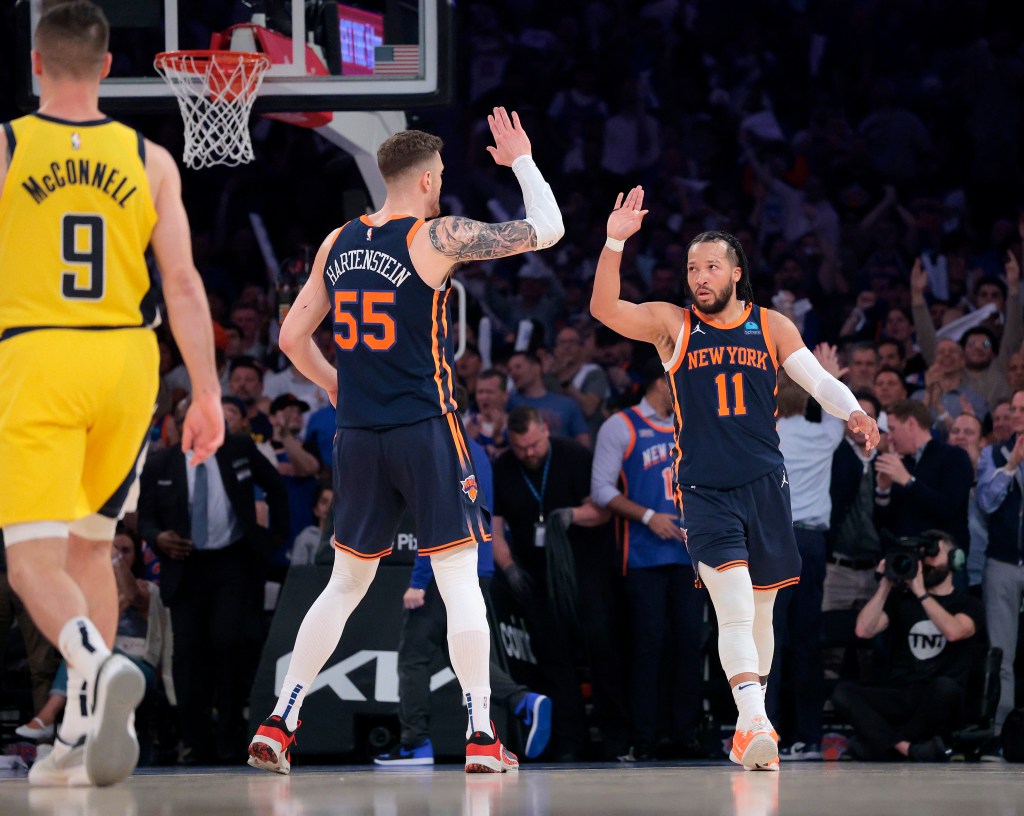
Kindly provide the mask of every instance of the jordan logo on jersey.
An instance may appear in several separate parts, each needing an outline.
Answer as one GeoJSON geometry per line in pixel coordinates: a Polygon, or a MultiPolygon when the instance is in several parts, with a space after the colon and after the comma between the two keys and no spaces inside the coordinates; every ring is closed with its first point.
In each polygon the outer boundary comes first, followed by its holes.
{"type": "Polygon", "coordinates": [[[782,481],[780,485],[780,487],[785,487],[788,483],[788,476],[785,470],[783,472],[783,476],[782,481]]]}
{"type": "Polygon", "coordinates": [[[698,334],[706,335],[702,328],[702,326],[698,321],[691,332],[691,336],[698,334]]]}
{"type": "Polygon", "coordinates": [[[460,480],[460,482],[463,492],[469,497],[472,502],[475,502],[478,494],[478,490],[477,481],[475,475],[471,475],[464,480],[460,480]]]}

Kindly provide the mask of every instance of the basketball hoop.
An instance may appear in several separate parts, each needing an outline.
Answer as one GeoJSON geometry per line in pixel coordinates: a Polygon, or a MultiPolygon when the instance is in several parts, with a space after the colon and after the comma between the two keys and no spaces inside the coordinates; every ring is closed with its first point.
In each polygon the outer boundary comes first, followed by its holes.
{"type": "Polygon", "coordinates": [[[154,62],[155,67],[176,94],[185,128],[185,145],[183,161],[190,168],[199,169],[220,164],[234,166],[252,161],[254,157],[248,125],[249,116],[264,75],[271,65],[270,59],[262,53],[212,50],[191,50],[158,53],[154,62]]]}

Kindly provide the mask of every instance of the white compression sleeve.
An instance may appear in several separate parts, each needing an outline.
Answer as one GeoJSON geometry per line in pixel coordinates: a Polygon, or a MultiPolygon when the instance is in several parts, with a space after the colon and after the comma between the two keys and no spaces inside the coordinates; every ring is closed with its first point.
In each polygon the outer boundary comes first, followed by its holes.
{"type": "Polygon", "coordinates": [[[848,420],[852,413],[862,410],[857,400],[847,386],[828,373],[808,349],[803,347],[791,354],[783,363],[783,367],[788,375],[801,386],[830,414],[843,420],[848,420]]]}
{"type": "Polygon", "coordinates": [[[526,219],[535,229],[537,236],[537,249],[545,249],[555,244],[563,236],[565,231],[560,211],[549,184],[545,180],[531,156],[523,155],[513,161],[512,168],[522,189],[526,213],[526,219]]]}

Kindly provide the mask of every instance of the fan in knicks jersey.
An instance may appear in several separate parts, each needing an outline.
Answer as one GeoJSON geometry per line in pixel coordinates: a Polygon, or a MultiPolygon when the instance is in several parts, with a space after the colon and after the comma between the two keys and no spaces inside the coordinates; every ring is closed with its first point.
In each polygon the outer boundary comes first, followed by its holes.
{"type": "Polygon", "coordinates": [[[685,511],[687,548],[701,581],[708,589],[719,621],[719,654],[739,711],[730,759],[749,770],[778,770],[778,737],[765,713],[763,684],[770,672],[774,649],[772,614],[777,589],[799,582],[800,561],[792,526],[789,486],[776,428],[777,373],[779,364],[831,414],[847,421],[852,431],[865,433],[869,448],[878,443],[878,429],[846,386],[827,373],[804,344],[794,324],[781,314],[753,304],[749,272],[741,244],[727,232],[705,232],[695,237],[688,247],[687,282],[695,304],[688,309],[662,302],[635,304],[620,300],[619,268],[624,241],[638,231],[644,218],[642,187],[619,196],[607,224],[607,241],[599,259],[591,304],[592,316],[624,336],[654,343],[663,362],[673,398],[675,434],[674,485],[676,503],[685,511]]]}
{"type": "Polygon", "coordinates": [[[420,131],[407,131],[388,138],[377,151],[378,165],[388,193],[381,211],[352,221],[329,234],[318,252],[311,275],[281,328],[280,346],[303,374],[329,392],[337,406],[337,433],[333,456],[335,487],[335,562],[332,578],[302,622],[276,709],[258,730],[250,746],[250,765],[287,774],[301,700],[338,643],[346,621],[369,587],[381,557],[388,555],[406,505],[414,515],[420,556],[429,556],[447,613],[449,653],[467,703],[470,720],[466,750],[466,772],[501,772],[519,767],[517,759],[503,748],[489,719],[489,630],[477,574],[477,544],[491,536],[455,399],[453,342],[449,306],[451,267],[460,261],[498,258],[552,246],[565,232],[557,204],[532,158],[530,142],[516,115],[496,107],[488,121],[496,146],[487,148],[497,164],[512,168],[524,192],[526,219],[493,225],[458,217],[437,218],[442,180],[441,139],[420,131]],[[337,372],[329,365],[310,337],[327,314],[332,312],[337,372]]]}

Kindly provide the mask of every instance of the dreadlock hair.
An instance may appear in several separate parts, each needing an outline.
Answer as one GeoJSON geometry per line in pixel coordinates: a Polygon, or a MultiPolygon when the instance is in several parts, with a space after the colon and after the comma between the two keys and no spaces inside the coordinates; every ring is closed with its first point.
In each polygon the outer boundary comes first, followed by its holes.
{"type": "Polygon", "coordinates": [[[741,277],[736,285],[736,298],[752,304],[754,296],[747,257],[739,240],[731,234],[723,231],[707,231],[699,234],[691,240],[687,247],[687,253],[695,244],[722,241],[727,247],[727,256],[731,264],[741,269],[741,277]]]}

